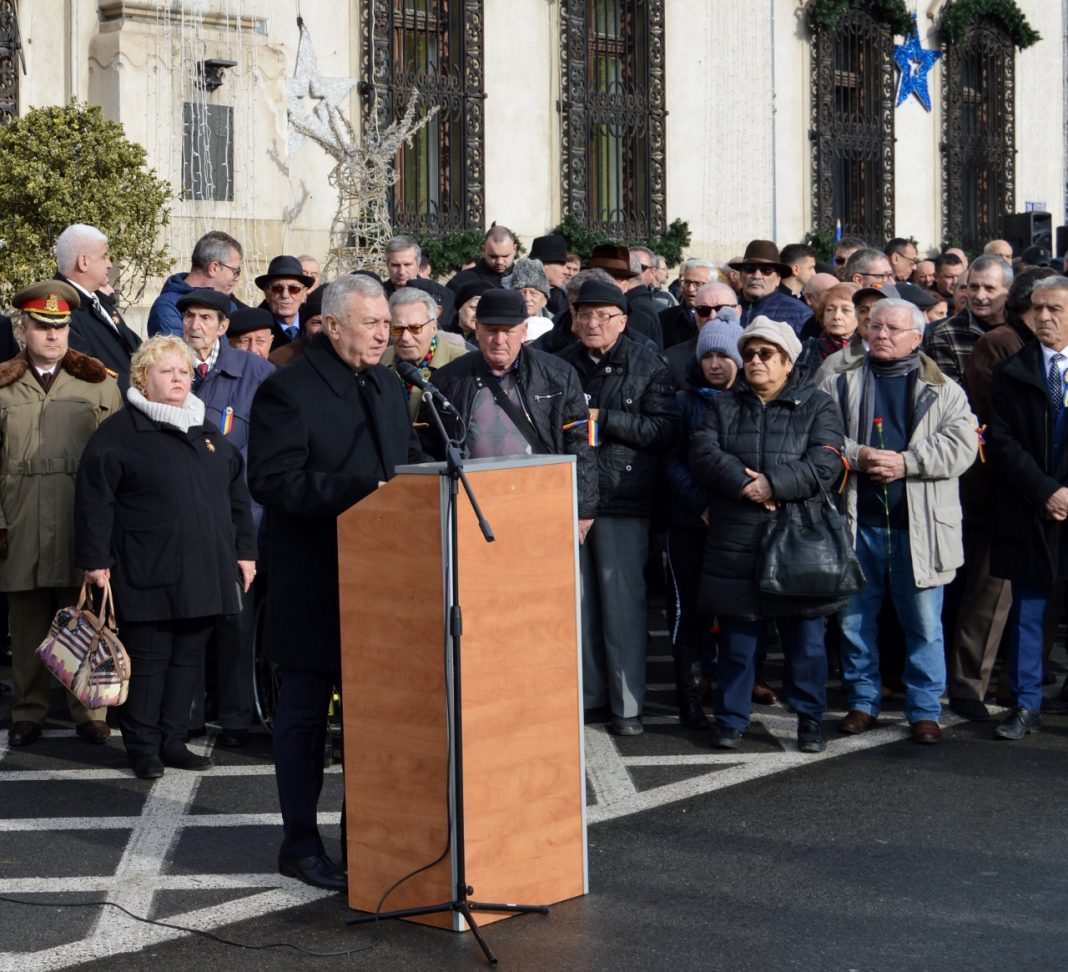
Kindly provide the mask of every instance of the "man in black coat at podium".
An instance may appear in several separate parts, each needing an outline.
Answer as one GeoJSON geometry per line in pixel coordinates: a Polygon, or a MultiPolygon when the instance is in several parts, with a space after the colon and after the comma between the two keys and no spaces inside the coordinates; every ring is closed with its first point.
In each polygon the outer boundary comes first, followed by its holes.
{"type": "Polygon", "coordinates": [[[402,384],[379,361],[387,345],[390,317],[384,292],[378,281],[363,275],[345,275],[327,286],[322,300],[323,330],[311,340],[303,357],[265,380],[253,400],[248,455],[248,487],[268,512],[268,599],[264,655],[280,667],[281,690],[273,730],[277,781],[284,831],[278,871],[317,887],[344,891],[347,877],[326,853],[317,825],[317,804],[322,785],[328,706],[333,689],[340,686],[340,631],[338,577],[337,516],[393,477],[396,466],[424,458],[410,423],[402,384]]]}

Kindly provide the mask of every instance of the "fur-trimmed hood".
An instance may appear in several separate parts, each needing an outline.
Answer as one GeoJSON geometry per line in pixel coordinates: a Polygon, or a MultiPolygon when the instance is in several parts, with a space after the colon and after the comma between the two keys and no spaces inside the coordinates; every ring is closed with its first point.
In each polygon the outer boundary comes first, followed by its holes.
{"type": "MultiPolygon", "coordinates": [[[[75,378],[91,383],[100,383],[110,376],[114,377],[98,359],[69,348],[60,363],[60,367],[75,378]]],[[[26,374],[31,364],[24,349],[18,356],[0,365],[0,388],[9,386],[26,374]]]]}

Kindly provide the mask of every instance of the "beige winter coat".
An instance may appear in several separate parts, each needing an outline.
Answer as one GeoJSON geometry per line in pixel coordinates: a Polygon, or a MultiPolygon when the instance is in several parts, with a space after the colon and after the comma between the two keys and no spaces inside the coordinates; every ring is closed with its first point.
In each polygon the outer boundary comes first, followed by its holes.
{"type": "MultiPolygon", "coordinates": [[[[913,408],[919,419],[905,452],[906,474],[905,486],[908,512],[911,555],[915,583],[920,589],[948,584],[963,561],[959,478],[972,464],[978,451],[977,423],[959,384],[946,378],[931,359],[921,354],[913,408]]],[[[855,537],[857,510],[856,492],[858,453],[861,446],[858,425],[866,355],[851,362],[824,379],[820,387],[841,407],[839,380],[845,378],[848,415],[844,414],[846,458],[854,472],[849,474],[846,512],[855,537]]]]}

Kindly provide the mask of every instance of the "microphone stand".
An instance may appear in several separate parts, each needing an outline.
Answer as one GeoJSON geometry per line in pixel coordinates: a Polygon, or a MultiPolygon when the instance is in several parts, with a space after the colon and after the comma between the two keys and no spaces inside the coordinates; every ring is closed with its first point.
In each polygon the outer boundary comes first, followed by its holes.
{"type": "Polygon", "coordinates": [[[491,966],[497,966],[497,960],[482,936],[472,911],[550,914],[547,906],[479,902],[469,898],[475,891],[466,881],[464,822],[461,663],[462,612],[459,600],[458,500],[459,484],[463,486],[486,542],[493,542],[495,538],[489,523],[484,516],[465,473],[459,446],[448,435],[432,395],[424,394],[431,417],[446,450],[446,467],[450,482],[447,512],[449,527],[449,581],[447,593],[452,679],[449,687],[451,784],[453,793],[455,844],[452,849],[456,876],[454,897],[447,902],[356,917],[346,918],[345,925],[356,925],[383,920],[453,912],[462,915],[491,966]]]}

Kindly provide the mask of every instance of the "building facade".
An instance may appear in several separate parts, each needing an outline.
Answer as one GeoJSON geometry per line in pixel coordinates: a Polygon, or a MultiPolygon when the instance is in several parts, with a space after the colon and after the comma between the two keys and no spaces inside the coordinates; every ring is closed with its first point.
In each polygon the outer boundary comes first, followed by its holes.
{"type": "Polygon", "coordinates": [[[939,54],[928,68],[914,47],[906,68],[913,90],[899,103],[905,3],[857,0],[828,25],[826,0],[362,0],[0,0],[0,118],[74,97],[99,104],[148,150],[151,163],[176,190],[167,238],[178,268],[185,270],[194,240],[209,228],[222,228],[246,242],[249,281],[276,252],[311,253],[324,259],[349,226],[349,255],[364,239],[351,190],[338,192],[337,155],[387,131],[419,90],[416,115],[438,109],[394,157],[397,180],[385,200],[387,219],[396,229],[436,234],[503,223],[529,241],[570,214],[588,229],[626,240],[656,235],[677,217],[689,222],[692,254],[726,259],[756,236],[794,243],[810,232],[858,234],[880,245],[891,236],[912,236],[924,252],[950,241],[972,247],[1001,232],[1005,215],[1034,207],[1049,210],[1055,227],[1065,221],[1065,46],[1068,0],[1005,0],[995,13],[972,14],[972,0],[921,2],[916,9],[918,51],[939,54]],[[1016,13],[1041,39],[1022,36],[1016,13]],[[352,138],[329,122],[343,116],[352,138]],[[917,93],[925,77],[930,110],[917,93]]]}

